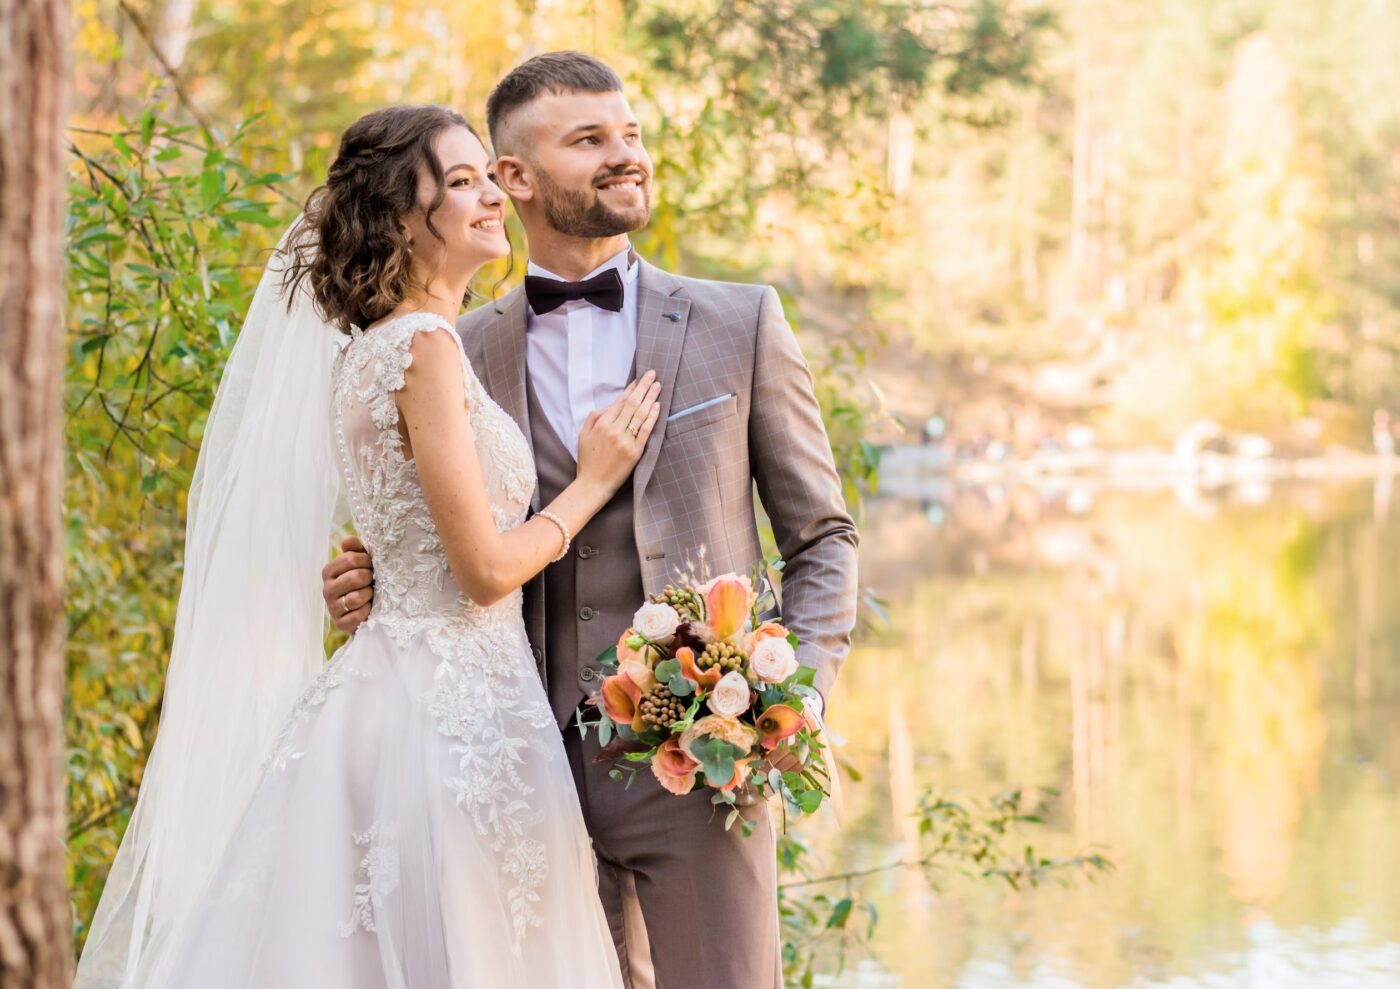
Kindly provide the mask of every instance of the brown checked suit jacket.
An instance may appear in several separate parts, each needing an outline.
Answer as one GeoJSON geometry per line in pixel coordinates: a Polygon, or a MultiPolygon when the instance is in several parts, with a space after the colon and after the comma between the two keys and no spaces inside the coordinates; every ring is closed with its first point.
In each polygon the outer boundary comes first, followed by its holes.
{"type": "MultiPolygon", "coordinates": [[[[755,483],[782,557],[781,610],[784,622],[800,639],[799,660],[816,671],[815,687],[825,698],[848,651],[857,598],[857,531],[847,509],[807,365],[772,287],[708,281],[672,275],[643,261],[639,282],[636,370],[658,372],[661,418],[633,475],[633,520],[642,584],[648,595],[687,577],[752,572],[763,563],[753,493],[755,483]]],[[[520,288],[463,316],[458,325],[468,356],[489,393],[530,435],[526,385],[527,301],[520,288]]],[[[542,672],[546,605],[541,578],[526,593],[526,621],[542,672]]],[[[550,620],[569,620],[568,612],[552,611],[550,620]]]]}

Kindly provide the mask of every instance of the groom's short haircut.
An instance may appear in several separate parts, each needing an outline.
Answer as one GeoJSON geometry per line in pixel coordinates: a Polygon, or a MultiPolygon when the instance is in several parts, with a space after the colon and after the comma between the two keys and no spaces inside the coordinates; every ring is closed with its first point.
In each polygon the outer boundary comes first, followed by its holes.
{"type": "Polygon", "coordinates": [[[516,111],[546,94],[594,93],[621,92],[624,86],[617,74],[606,64],[593,56],[576,51],[556,51],[542,54],[531,58],[515,68],[496,85],[487,100],[487,127],[497,154],[512,153],[502,146],[503,125],[516,111]]]}

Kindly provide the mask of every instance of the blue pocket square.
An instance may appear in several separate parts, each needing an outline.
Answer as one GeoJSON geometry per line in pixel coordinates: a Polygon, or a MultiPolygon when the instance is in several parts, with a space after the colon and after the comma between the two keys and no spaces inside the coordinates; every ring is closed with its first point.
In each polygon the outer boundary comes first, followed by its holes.
{"type": "Polygon", "coordinates": [[[730,400],[736,397],[734,393],[728,393],[688,407],[668,416],[666,421],[671,422],[730,400]]]}

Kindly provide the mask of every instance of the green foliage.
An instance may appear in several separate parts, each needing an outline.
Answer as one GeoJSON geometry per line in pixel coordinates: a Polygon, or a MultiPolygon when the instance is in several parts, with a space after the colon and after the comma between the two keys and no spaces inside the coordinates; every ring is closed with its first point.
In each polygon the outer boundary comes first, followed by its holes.
{"type": "Polygon", "coordinates": [[[816,875],[810,846],[798,835],[788,833],[779,838],[779,904],[783,938],[783,960],[785,985],[807,989],[815,984],[816,972],[842,971],[851,950],[862,950],[874,933],[879,917],[875,904],[864,892],[864,882],[896,871],[919,870],[935,890],[941,890],[954,878],[961,877],[981,882],[992,881],[1016,891],[1036,888],[1048,882],[1067,883],[1082,877],[1091,878],[1114,870],[1113,863],[1095,851],[1057,859],[1038,854],[1032,845],[1020,843],[1023,831],[1043,824],[1045,807],[1017,789],[977,801],[926,791],[920,799],[915,817],[921,843],[916,857],[831,875],[816,875]]]}
{"type": "Polygon", "coordinates": [[[67,418],[68,690],[70,866],[80,938],[135,796],[158,719],[165,658],[168,654],[182,558],[185,499],[202,429],[222,365],[260,266],[259,251],[280,221],[273,215],[271,190],[281,177],[249,170],[242,156],[247,124],[224,143],[172,122],[158,106],[108,132],[74,132],[68,223],[68,363],[65,392],[67,418]]]}
{"type": "Polygon", "coordinates": [[[838,285],[864,285],[880,255],[872,249],[896,228],[899,215],[884,176],[886,150],[883,129],[890,118],[930,98],[950,117],[983,121],[1003,118],[1007,94],[1034,81],[1033,66],[1052,19],[1049,12],[999,0],[983,0],[938,11],[909,4],[846,0],[785,0],[779,4],[734,0],[673,0],[629,7],[628,22],[649,68],[637,78],[648,103],[672,109],[647,136],[657,163],[656,219],[644,239],[723,267],[745,269],[814,252],[839,257],[846,264],[833,267],[838,285]],[[754,237],[776,232],[763,211],[780,203],[786,224],[805,214],[821,217],[797,241],[781,245],[754,237]]]}

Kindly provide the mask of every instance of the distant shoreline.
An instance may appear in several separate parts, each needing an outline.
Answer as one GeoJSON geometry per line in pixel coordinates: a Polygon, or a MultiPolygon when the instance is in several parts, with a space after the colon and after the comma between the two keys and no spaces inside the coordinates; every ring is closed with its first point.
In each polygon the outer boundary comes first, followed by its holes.
{"type": "Polygon", "coordinates": [[[1132,490],[1153,490],[1185,484],[1200,488],[1227,487],[1240,484],[1297,480],[1332,480],[1390,478],[1400,473],[1400,457],[1350,452],[1311,457],[1249,457],[1205,451],[1186,457],[1162,449],[1054,451],[1026,457],[984,458],[954,458],[935,446],[893,445],[882,448],[879,472],[881,489],[918,490],[921,481],[970,485],[1028,484],[1059,487],[1086,484],[1092,487],[1132,490]]]}

